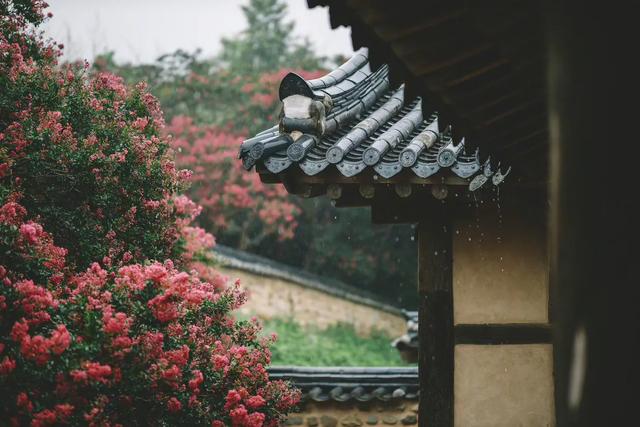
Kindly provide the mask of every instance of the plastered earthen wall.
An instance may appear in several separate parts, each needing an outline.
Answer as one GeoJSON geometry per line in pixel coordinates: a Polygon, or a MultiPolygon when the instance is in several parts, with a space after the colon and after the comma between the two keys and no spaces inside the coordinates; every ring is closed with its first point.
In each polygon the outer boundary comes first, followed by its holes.
{"type": "Polygon", "coordinates": [[[553,369],[552,345],[546,344],[528,344],[526,345],[457,345],[455,349],[454,394],[454,425],[461,427],[533,427],[554,426],[553,369]]]}
{"type": "Polygon", "coordinates": [[[481,206],[468,218],[455,222],[453,237],[454,270],[453,277],[454,303],[454,322],[471,324],[484,323],[547,323],[549,294],[548,283],[548,268],[546,234],[546,226],[539,220],[532,219],[530,214],[517,208],[502,207],[499,211],[494,203],[486,207],[481,206]]]}
{"type": "MultiPolygon", "coordinates": [[[[455,223],[453,252],[454,268],[453,278],[454,320],[455,324],[512,323],[548,324],[549,320],[549,291],[546,228],[539,213],[530,211],[525,204],[498,207],[496,203],[484,203],[478,205],[472,215],[455,223]]],[[[454,371],[454,425],[462,427],[554,426],[553,350],[551,344],[535,344],[511,345],[456,345],[454,371]]]]}

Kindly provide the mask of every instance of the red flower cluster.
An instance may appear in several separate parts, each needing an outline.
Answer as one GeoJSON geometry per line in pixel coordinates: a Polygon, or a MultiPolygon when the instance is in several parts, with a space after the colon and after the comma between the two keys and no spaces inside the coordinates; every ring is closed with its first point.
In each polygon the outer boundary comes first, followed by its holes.
{"type": "Polygon", "coordinates": [[[256,322],[237,322],[230,314],[246,300],[237,283],[228,287],[225,278],[201,260],[204,252],[214,244],[213,237],[190,224],[202,209],[186,197],[178,195],[190,173],[176,170],[169,145],[161,134],[162,116],[155,99],[140,85],[130,89],[118,77],[103,73],[89,79],[84,68],[56,66],[57,49],[36,36],[30,26],[42,22],[44,2],[27,0],[0,0],[0,155],[0,396],[0,420],[9,425],[76,425],[109,426],[142,424],[154,419],[165,425],[206,425],[275,426],[300,396],[285,383],[269,381],[265,366],[270,362],[269,339],[259,338],[256,322]],[[229,404],[227,397],[232,390],[240,399],[229,404]]]}
{"type": "Polygon", "coordinates": [[[178,166],[193,169],[191,196],[203,206],[203,215],[200,220],[216,230],[228,232],[237,231],[239,247],[244,248],[258,244],[261,239],[273,234],[280,240],[292,239],[297,225],[296,217],[300,212],[299,207],[294,204],[283,187],[263,184],[257,174],[247,174],[237,160],[237,154],[242,138],[213,127],[196,126],[190,117],[181,116],[173,119],[166,129],[173,137],[172,145],[176,152],[176,158],[178,166]]]}
{"type": "MultiPolygon", "coordinates": [[[[124,422],[134,408],[148,405],[149,398],[163,407],[153,409],[179,418],[205,414],[208,419],[229,425],[246,426],[276,425],[280,416],[296,403],[299,396],[283,384],[269,381],[265,367],[270,361],[269,340],[258,338],[259,326],[254,322],[235,322],[227,313],[244,303],[245,295],[236,285],[222,290],[217,286],[201,280],[195,272],[189,274],[176,269],[172,261],[125,265],[111,269],[94,262],[85,272],[74,273],[67,268],[52,267],[44,258],[39,266],[49,279],[38,283],[13,270],[11,265],[0,265],[0,322],[10,330],[8,335],[0,338],[0,385],[3,395],[14,395],[16,404],[5,408],[17,423],[30,418],[32,425],[50,425],[83,421],[95,425],[114,422],[124,422]],[[33,402],[43,409],[34,414],[33,402]],[[222,384],[231,389],[224,397],[222,384]]],[[[24,225],[29,224],[39,230],[39,239],[51,239],[40,225],[32,222],[12,224],[13,217],[6,217],[0,225],[4,237],[12,239],[11,251],[21,260],[32,258],[33,246],[24,245],[24,225]]],[[[6,212],[11,207],[4,204],[1,209],[6,212]]]]}

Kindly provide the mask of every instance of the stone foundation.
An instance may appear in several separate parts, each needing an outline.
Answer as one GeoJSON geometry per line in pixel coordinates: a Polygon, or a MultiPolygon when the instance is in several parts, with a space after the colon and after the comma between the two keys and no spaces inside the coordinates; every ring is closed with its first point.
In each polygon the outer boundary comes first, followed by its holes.
{"type": "Polygon", "coordinates": [[[290,415],[283,425],[296,425],[314,427],[354,427],[371,425],[376,426],[395,425],[399,426],[406,425],[417,425],[417,402],[400,400],[395,402],[368,402],[355,404],[351,403],[340,403],[332,401],[320,403],[316,402],[303,404],[301,411],[290,415]]]}

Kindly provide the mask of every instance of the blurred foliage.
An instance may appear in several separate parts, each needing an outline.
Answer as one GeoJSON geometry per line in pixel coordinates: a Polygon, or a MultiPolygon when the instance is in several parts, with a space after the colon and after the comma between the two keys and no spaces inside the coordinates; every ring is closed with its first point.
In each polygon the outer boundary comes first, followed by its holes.
{"type": "Polygon", "coordinates": [[[315,55],[307,39],[302,43],[292,42],[291,38],[294,28],[294,22],[284,22],[286,11],[286,5],[278,0],[251,0],[248,6],[241,6],[249,26],[240,35],[234,38],[222,40],[223,48],[220,57],[231,73],[243,73],[248,69],[255,74],[272,72],[284,68],[299,68],[309,70],[318,70],[323,60],[315,55]]]}
{"type": "MultiPolygon", "coordinates": [[[[108,70],[123,76],[127,83],[142,80],[148,81],[150,91],[160,100],[167,122],[185,115],[197,126],[217,127],[239,143],[243,138],[275,125],[280,105],[277,95],[278,84],[287,72],[294,71],[308,78],[318,77],[342,62],[344,58],[327,59],[316,55],[307,41],[300,41],[292,35],[293,23],[285,22],[285,5],[279,0],[252,0],[243,9],[249,25],[247,29],[235,37],[223,40],[223,49],[217,57],[203,59],[198,52],[191,53],[180,51],[162,56],[153,64],[132,65],[114,63],[112,54],[108,53],[97,58],[93,66],[95,71],[108,70]]],[[[288,202],[299,207],[293,220],[298,223],[292,238],[284,239],[276,233],[265,235],[263,226],[246,227],[246,212],[229,213],[229,205],[223,206],[227,225],[220,226],[206,214],[210,202],[205,195],[192,193],[191,197],[206,207],[202,225],[208,227],[223,244],[249,251],[323,275],[334,277],[377,293],[391,303],[407,308],[415,308],[417,304],[415,285],[417,279],[416,246],[413,227],[409,225],[371,225],[370,210],[363,208],[335,209],[324,196],[309,200],[288,196],[288,202]]],[[[254,210],[254,221],[258,223],[265,220],[254,210]]],[[[254,185],[253,180],[246,180],[247,187],[254,185]]],[[[254,195],[258,192],[252,188],[246,191],[254,195]]],[[[192,168],[192,164],[179,166],[192,168]]],[[[195,165],[206,169],[206,165],[195,165]]],[[[204,187],[196,184],[195,189],[204,187]]],[[[195,140],[190,145],[198,145],[195,140]]]]}
{"type": "Polygon", "coordinates": [[[268,334],[274,332],[279,336],[276,342],[271,348],[272,354],[271,365],[328,366],[406,366],[399,353],[391,344],[392,338],[380,331],[373,331],[369,337],[359,337],[351,325],[339,324],[323,329],[312,327],[304,327],[289,319],[274,319],[263,323],[263,331],[268,334]]]}

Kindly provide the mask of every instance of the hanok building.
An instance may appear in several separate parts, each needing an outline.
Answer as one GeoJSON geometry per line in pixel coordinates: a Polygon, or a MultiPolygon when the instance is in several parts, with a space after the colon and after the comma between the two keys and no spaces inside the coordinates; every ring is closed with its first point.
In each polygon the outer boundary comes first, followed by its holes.
{"type": "Polygon", "coordinates": [[[638,28],[632,4],[611,6],[566,0],[550,2],[512,1],[469,2],[465,1],[308,0],[309,6],[328,6],[332,26],[349,25],[354,47],[369,47],[369,59],[359,58],[324,79],[308,82],[291,75],[280,89],[285,111],[278,125],[246,143],[240,154],[247,167],[254,165],[264,182],[282,182],[290,192],[306,197],[328,194],[338,206],[371,205],[373,222],[410,222],[419,224],[419,328],[420,424],[429,426],[518,425],[555,425],[585,425],[626,425],[635,405],[632,375],[637,374],[638,351],[629,348],[638,327],[635,284],[637,210],[631,209],[632,194],[636,194],[637,157],[626,155],[637,131],[635,88],[638,80],[633,63],[638,28]],[[450,124],[467,139],[464,146],[435,123],[434,109],[440,112],[437,122],[450,124]],[[499,171],[497,159],[514,168],[505,182],[500,184],[509,168],[499,171]],[[385,84],[383,63],[390,64],[390,85],[385,84]],[[615,139],[602,131],[616,124],[615,139]],[[555,291],[550,305],[549,281],[555,291]],[[554,336],[552,349],[550,335],[552,319],[554,336]],[[469,190],[475,190],[477,206],[469,190]]]}
{"type": "Polygon", "coordinates": [[[327,194],[339,206],[370,206],[374,223],[419,223],[419,363],[422,386],[420,415],[435,425],[447,425],[455,414],[456,425],[538,425],[553,424],[552,352],[549,343],[547,269],[543,220],[532,209],[520,213],[512,198],[512,192],[506,186],[501,196],[497,191],[511,170],[475,149],[468,150],[464,139],[454,140],[452,126],[440,127],[438,113],[424,110],[421,98],[406,98],[403,85],[392,86],[387,65],[371,68],[366,49],[360,49],[348,62],[321,78],[307,81],[292,73],[282,80],[279,93],[283,108],[278,125],[243,142],[239,155],[246,169],[254,167],[264,182],[283,183],[290,193],[310,197],[327,194]]]}

